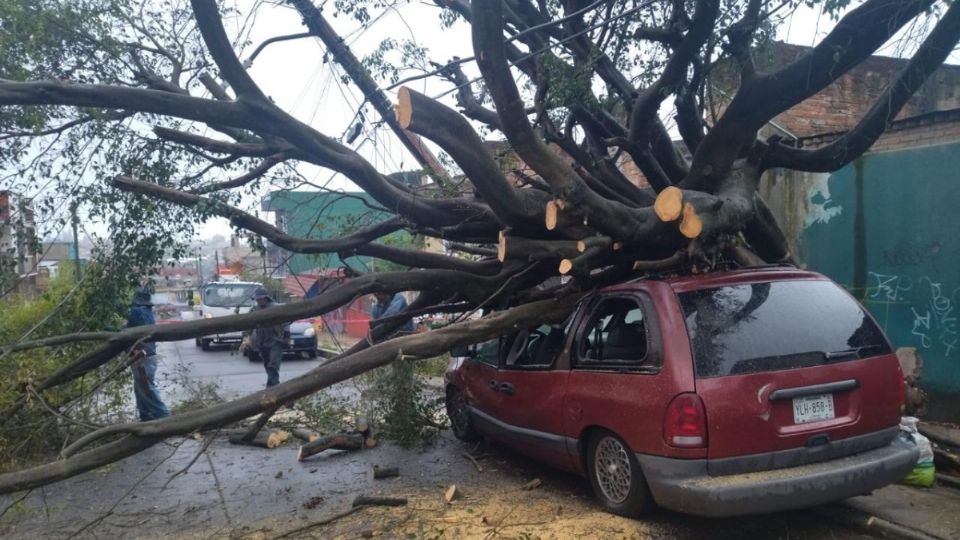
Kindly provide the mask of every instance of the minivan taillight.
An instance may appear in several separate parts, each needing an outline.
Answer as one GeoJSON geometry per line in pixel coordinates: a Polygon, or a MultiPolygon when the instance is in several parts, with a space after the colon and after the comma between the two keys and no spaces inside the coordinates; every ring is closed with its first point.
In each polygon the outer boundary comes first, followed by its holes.
{"type": "Polygon", "coordinates": [[[702,448],[707,446],[706,416],[704,406],[700,397],[694,393],[685,393],[676,396],[670,403],[666,411],[663,428],[664,439],[667,444],[674,447],[689,448],[702,448]]]}

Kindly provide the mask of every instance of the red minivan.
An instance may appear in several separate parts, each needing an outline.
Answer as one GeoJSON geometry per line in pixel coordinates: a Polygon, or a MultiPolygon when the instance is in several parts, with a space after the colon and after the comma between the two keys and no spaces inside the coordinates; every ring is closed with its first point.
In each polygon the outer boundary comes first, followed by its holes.
{"type": "Polygon", "coordinates": [[[811,506],[869,492],[905,477],[917,459],[917,449],[897,436],[904,398],[902,369],[882,331],[861,305],[837,284],[817,273],[779,267],[750,269],[666,279],[641,279],[610,287],[586,297],[564,325],[531,328],[471,348],[469,356],[454,358],[446,376],[446,404],[455,435],[467,441],[484,435],[555,466],[587,475],[598,499],[612,513],[636,517],[656,505],[704,517],[763,513],[811,506]]]}

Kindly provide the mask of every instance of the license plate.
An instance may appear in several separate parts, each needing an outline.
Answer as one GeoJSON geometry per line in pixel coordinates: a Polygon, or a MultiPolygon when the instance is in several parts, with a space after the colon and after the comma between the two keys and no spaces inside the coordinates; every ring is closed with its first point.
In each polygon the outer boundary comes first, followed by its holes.
{"type": "Polygon", "coordinates": [[[793,412],[795,424],[808,423],[823,420],[835,418],[834,403],[832,393],[822,395],[803,397],[793,399],[793,412]]]}

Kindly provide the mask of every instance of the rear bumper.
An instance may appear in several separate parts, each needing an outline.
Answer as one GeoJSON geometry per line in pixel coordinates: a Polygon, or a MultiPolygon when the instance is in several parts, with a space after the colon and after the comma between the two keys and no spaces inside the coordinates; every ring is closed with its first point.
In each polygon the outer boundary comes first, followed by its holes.
{"type": "Polygon", "coordinates": [[[285,347],[284,352],[304,352],[317,351],[317,341],[315,337],[305,338],[302,337],[292,338],[292,344],[285,347]]]}
{"type": "Polygon", "coordinates": [[[235,333],[218,334],[211,336],[207,337],[211,342],[220,344],[227,343],[241,343],[243,335],[240,331],[235,333]]]}
{"type": "Polygon", "coordinates": [[[888,445],[849,456],[811,464],[771,470],[719,476],[710,476],[707,471],[708,460],[684,460],[637,454],[637,459],[641,466],[655,500],[660,506],[685,513],[711,517],[767,513],[814,506],[859,495],[901,480],[912,469],[918,457],[918,451],[915,446],[897,437],[888,445]]]}

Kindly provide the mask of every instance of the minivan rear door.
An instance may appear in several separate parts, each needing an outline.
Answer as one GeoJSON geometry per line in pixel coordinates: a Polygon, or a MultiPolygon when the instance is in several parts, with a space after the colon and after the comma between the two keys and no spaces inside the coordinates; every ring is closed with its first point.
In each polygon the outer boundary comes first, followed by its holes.
{"type": "MultiPolygon", "coordinates": [[[[735,283],[716,287],[682,291],[678,293],[690,339],[695,366],[696,388],[705,405],[708,425],[708,457],[712,459],[766,453],[794,448],[843,447],[850,453],[867,449],[849,443],[836,445],[837,441],[882,431],[880,438],[868,437],[867,445],[880,446],[892,437],[899,420],[902,397],[902,373],[883,332],[859,304],[844,289],[824,278],[793,279],[789,280],[735,283]]],[[[823,458],[837,457],[834,450],[823,458]]]]}

